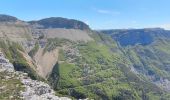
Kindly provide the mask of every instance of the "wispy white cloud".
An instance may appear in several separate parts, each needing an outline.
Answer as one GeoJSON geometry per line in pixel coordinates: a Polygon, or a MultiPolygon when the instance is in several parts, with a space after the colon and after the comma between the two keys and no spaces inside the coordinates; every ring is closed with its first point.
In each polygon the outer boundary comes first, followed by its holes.
{"type": "Polygon", "coordinates": [[[117,11],[102,10],[100,9],[96,11],[99,13],[104,14],[115,15],[119,15],[121,13],[117,11]]]}
{"type": "Polygon", "coordinates": [[[99,13],[107,14],[111,12],[107,10],[100,10],[100,9],[96,11],[99,13]]]}
{"type": "Polygon", "coordinates": [[[118,11],[115,11],[111,10],[101,9],[93,8],[93,10],[97,12],[97,13],[109,15],[116,16],[114,15],[119,15],[122,14],[118,11]]]}

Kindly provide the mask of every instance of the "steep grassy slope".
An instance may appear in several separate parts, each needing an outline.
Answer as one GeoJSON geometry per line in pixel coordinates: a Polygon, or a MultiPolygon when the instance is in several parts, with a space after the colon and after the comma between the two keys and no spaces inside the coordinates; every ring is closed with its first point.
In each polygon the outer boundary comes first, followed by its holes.
{"type": "Polygon", "coordinates": [[[170,77],[169,64],[169,56],[170,58],[169,52],[170,32],[162,29],[141,29],[137,30],[117,30],[103,31],[104,33],[109,35],[115,40],[119,46],[120,50],[123,52],[127,59],[129,59],[129,60],[131,64],[131,71],[132,71],[141,78],[146,81],[147,81],[151,82],[164,90],[169,91],[170,89],[169,84],[170,86],[169,75],[170,77]]]}
{"type": "Polygon", "coordinates": [[[147,46],[143,46],[139,45],[131,47],[121,48],[124,49],[124,54],[128,55],[128,57],[132,63],[134,68],[137,73],[141,74],[147,79],[151,81],[161,87],[168,91],[170,90],[169,85],[170,76],[169,73],[170,73],[169,68],[169,57],[170,57],[168,53],[169,49],[169,43],[158,43],[147,46]]]}
{"type": "Polygon", "coordinates": [[[13,62],[13,64],[15,68],[15,70],[20,71],[22,71],[28,73],[28,76],[32,78],[33,79],[41,79],[38,74],[37,74],[35,70],[35,66],[30,66],[27,61],[24,57],[21,52],[24,52],[24,50],[20,44],[8,41],[5,41],[1,40],[0,43],[0,49],[3,53],[4,51],[5,56],[9,59],[12,64],[13,62]]]}
{"type": "Polygon", "coordinates": [[[62,48],[61,52],[59,56],[60,61],[57,63],[48,79],[51,84],[58,93],[64,95],[68,95],[72,96],[76,98],[89,98],[111,100],[111,99],[116,100],[147,100],[153,98],[157,98],[157,100],[167,98],[163,90],[149,81],[145,80],[137,75],[133,72],[131,70],[132,63],[118,47],[110,38],[102,34],[92,34],[96,41],[85,43],[82,42],[78,43],[71,42],[67,48],[62,48]]]}

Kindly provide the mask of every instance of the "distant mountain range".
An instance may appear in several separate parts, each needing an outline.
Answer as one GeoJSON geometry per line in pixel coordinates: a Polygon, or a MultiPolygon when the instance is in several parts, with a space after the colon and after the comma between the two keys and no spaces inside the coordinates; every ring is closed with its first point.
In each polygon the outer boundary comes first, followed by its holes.
{"type": "Polygon", "coordinates": [[[134,29],[120,30],[122,29],[118,30],[110,30],[100,31],[106,34],[111,35],[112,38],[118,42],[120,42],[118,43],[122,46],[126,46],[130,45],[133,46],[137,44],[146,45],[148,45],[152,43],[153,41],[154,43],[154,39],[163,37],[166,38],[170,38],[170,31],[165,30],[160,28],[149,28],[151,29],[147,28],[149,29],[134,29]]]}
{"type": "MultiPolygon", "coordinates": [[[[44,29],[49,28],[59,28],[74,29],[88,30],[90,29],[88,25],[82,22],[77,20],[64,18],[58,17],[50,17],[52,18],[47,18],[36,21],[29,21],[28,23],[34,26],[34,25],[38,27],[36,28],[46,28],[44,29]]],[[[16,22],[18,19],[15,17],[7,15],[2,15],[1,13],[0,18],[0,22],[16,22]]]]}

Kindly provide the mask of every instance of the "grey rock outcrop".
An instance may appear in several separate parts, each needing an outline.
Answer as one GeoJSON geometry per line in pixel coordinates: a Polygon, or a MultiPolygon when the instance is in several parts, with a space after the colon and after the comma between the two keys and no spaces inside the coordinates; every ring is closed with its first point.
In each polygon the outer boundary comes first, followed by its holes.
{"type": "Polygon", "coordinates": [[[16,79],[20,80],[23,85],[24,89],[25,87],[24,91],[21,91],[19,96],[20,96],[21,99],[26,100],[72,100],[69,98],[65,97],[61,97],[55,96],[55,93],[53,89],[46,83],[40,81],[34,80],[33,80],[29,78],[27,73],[19,72],[18,72],[14,70],[14,66],[10,63],[8,59],[7,60],[1,51],[0,54],[0,72],[10,73],[9,75],[11,76],[6,76],[5,80],[12,78],[12,77],[16,77],[16,79]]]}
{"type": "Polygon", "coordinates": [[[0,72],[3,71],[13,72],[14,71],[14,67],[13,66],[9,61],[9,60],[5,58],[2,52],[0,52],[0,72]]]}
{"type": "Polygon", "coordinates": [[[26,91],[22,92],[21,93],[23,97],[24,100],[72,100],[66,97],[61,97],[55,96],[55,92],[53,91],[49,85],[43,82],[38,81],[29,79],[21,79],[22,83],[25,85],[26,89],[26,91]]]}

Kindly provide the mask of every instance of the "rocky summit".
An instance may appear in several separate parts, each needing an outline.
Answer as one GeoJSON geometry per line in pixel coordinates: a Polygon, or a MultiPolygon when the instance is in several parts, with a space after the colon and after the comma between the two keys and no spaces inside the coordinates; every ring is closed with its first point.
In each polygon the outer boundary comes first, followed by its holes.
{"type": "Polygon", "coordinates": [[[52,17],[48,18],[42,19],[38,21],[31,21],[29,22],[30,24],[36,26],[40,26],[37,28],[59,28],[74,29],[89,30],[90,30],[89,26],[83,22],[77,20],[64,18],[58,17],[52,17]]]}
{"type": "Polygon", "coordinates": [[[12,16],[0,14],[0,22],[14,22],[18,20],[17,18],[12,16]]]}

